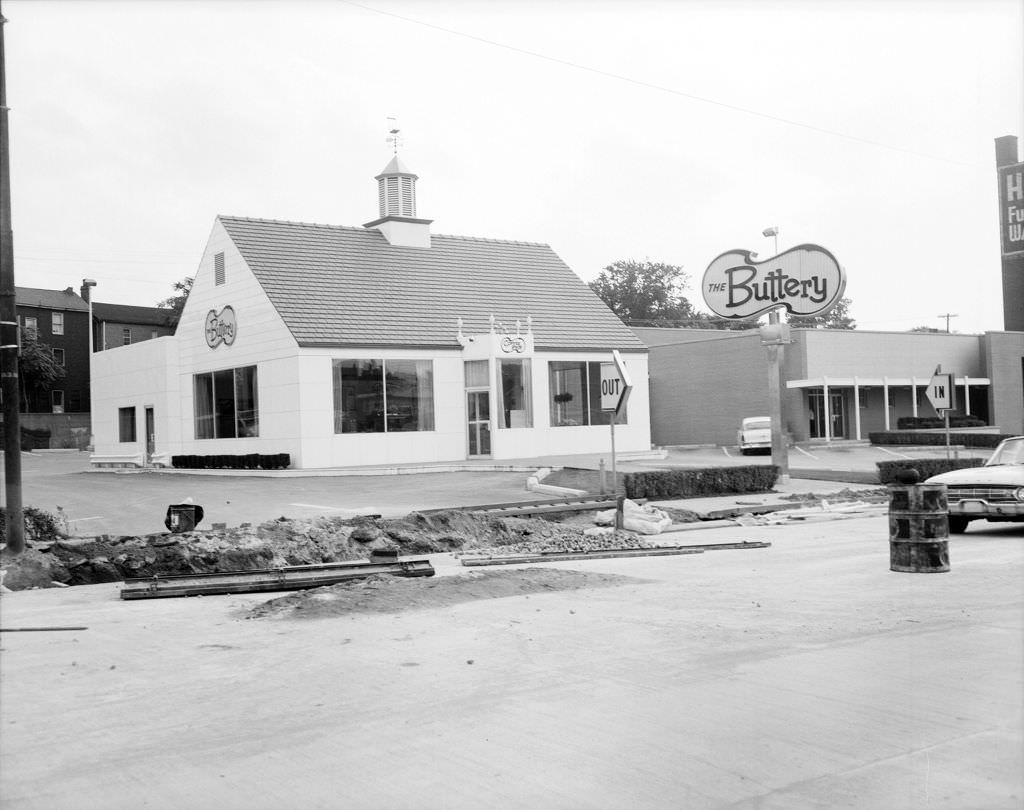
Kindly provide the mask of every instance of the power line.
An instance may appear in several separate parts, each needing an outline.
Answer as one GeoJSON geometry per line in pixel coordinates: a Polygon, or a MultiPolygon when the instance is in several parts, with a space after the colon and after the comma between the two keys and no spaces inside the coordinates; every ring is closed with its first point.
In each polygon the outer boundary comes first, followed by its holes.
{"type": "Polygon", "coordinates": [[[940,162],[972,168],[980,168],[980,164],[970,163],[914,150],[782,117],[687,92],[594,67],[579,64],[568,60],[529,50],[392,12],[381,10],[349,0],[341,0],[344,4],[370,12],[399,19],[406,22],[546,61],[646,88],[753,116],[864,144],[940,162]]]}

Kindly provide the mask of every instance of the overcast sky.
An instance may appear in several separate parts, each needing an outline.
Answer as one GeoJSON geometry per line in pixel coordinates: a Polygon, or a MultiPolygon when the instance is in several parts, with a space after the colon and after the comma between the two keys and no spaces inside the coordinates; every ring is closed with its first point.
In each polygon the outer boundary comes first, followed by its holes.
{"type": "Polygon", "coordinates": [[[680,265],[691,275],[689,297],[706,312],[697,284],[711,259],[730,248],[774,253],[763,229],[778,224],[780,249],[809,241],[829,248],[846,268],[851,309],[860,329],[945,328],[944,312],[955,332],[1003,329],[993,139],[1024,132],[1024,0],[596,1],[302,0],[121,0],[3,0],[11,139],[15,268],[17,285],[58,289],[97,279],[96,301],[155,306],[183,276],[193,275],[217,214],[358,226],[378,217],[375,176],[392,156],[385,139],[392,115],[401,129],[400,157],[418,176],[418,216],[433,219],[432,232],[548,243],[585,282],[616,259],[648,259],[680,265]]]}

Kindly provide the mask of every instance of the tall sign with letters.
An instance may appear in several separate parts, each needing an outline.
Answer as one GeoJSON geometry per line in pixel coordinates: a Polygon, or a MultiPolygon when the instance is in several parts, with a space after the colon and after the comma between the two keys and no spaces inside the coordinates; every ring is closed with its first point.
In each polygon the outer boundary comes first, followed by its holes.
{"type": "Polygon", "coordinates": [[[1001,254],[1004,327],[1005,331],[1024,331],[1024,163],[1019,161],[1017,138],[1013,136],[1006,136],[996,139],[999,232],[1001,254]]]}

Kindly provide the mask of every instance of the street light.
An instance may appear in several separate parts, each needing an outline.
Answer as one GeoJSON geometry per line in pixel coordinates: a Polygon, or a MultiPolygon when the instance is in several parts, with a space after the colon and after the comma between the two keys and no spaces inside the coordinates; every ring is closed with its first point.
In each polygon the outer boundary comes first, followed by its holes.
{"type": "Polygon", "coordinates": [[[766,238],[770,236],[774,237],[774,243],[775,255],[778,256],[778,238],[779,228],[776,224],[763,230],[762,235],[766,238]]]}
{"type": "Polygon", "coordinates": [[[92,378],[92,356],[95,349],[93,318],[93,313],[92,290],[98,283],[92,279],[82,279],[82,291],[88,305],[88,329],[89,351],[87,368],[89,380],[89,398],[90,430],[89,445],[93,446],[92,413],[92,400],[91,396],[92,378]]]}

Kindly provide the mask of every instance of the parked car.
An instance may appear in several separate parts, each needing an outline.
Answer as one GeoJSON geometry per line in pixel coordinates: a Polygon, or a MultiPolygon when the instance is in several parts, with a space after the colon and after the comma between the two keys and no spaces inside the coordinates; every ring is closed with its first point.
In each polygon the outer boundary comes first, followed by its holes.
{"type": "Polygon", "coordinates": [[[971,520],[984,519],[994,522],[1001,521],[1024,522],[1024,435],[1006,439],[998,445],[990,458],[983,466],[952,471],[933,476],[924,483],[944,483],[947,488],[950,533],[963,534],[971,520]]]}
{"type": "Polygon", "coordinates": [[[771,451],[772,444],[771,435],[771,422],[770,417],[764,416],[743,418],[737,437],[737,442],[741,454],[745,455],[754,450],[766,450],[771,451]]]}

